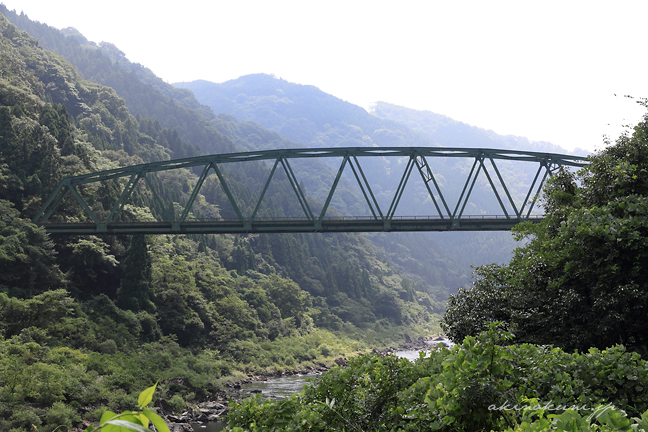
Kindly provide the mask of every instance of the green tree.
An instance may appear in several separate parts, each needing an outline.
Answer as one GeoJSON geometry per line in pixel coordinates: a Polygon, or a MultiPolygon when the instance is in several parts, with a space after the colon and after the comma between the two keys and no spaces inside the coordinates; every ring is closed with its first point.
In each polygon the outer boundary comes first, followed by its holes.
{"type": "Polygon", "coordinates": [[[510,263],[501,267],[495,265],[478,268],[472,289],[462,289],[449,299],[442,326],[455,342],[484,330],[486,322],[501,320],[517,335],[517,341],[556,345],[569,350],[586,350],[590,347],[604,348],[620,343],[637,352],[648,354],[648,280],[645,276],[648,266],[648,114],[633,130],[590,158],[591,164],[574,174],[563,170],[552,177],[544,191],[545,222],[538,224],[522,224],[515,229],[517,239],[527,239],[526,246],[518,248],[510,263]]]}
{"type": "Polygon", "coordinates": [[[205,330],[205,323],[201,319],[201,315],[205,316],[204,310],[206,306],[206,302],[197,288],[190,264],[180,257],[176,257],[172,260],[165,257],[157,261],[153,274],[153,282],[151,287],[152,299],[160,316],[165,317],[159,323],[164,335],[177,334],[180,343],[185,346],[200,340],[205,330]]]}
{"type": "Polygon", "coordinates": [[[121,281],[121,285],[117,293],[117,302],[119,307],[137,312],[141,310],[153,312],[155,308],[149,297],[150,286],[152,279],[152,267],[151,258],[147,247],[146,238],[142,235],[133,236],[129,249],[126,251],[126,257],[124,261],[124,275],[121,281]]]}
{"type": "Polygon", "coordinates": [[[312,306],[312,302],[309,294],[301,289],[296,283],[291,280],[283,278],[277,275],[273,275],[261,281],[261,286],[266,292],[271,301],[275,304],[281,313],[281,318],[295,318],[297,326],[299,327],[302,315],[306,312],[308,307],[312,306]]]}
{"type": "Polygon", "coordinates": [[[110,254],[109,245],[97,237],[91,236],[81,239],[74,243],[66,243],[64,248],[65,256],[62,260],[69,279],[71,283],[70,287],[75,296],[82,299],[89,299],[94,295],[105,294],[113,298],[116,294],[116,271],[119,264],[114,255],[110,254]]]}
{"type": "Polygon", "coordinates": [[[56,264],[56,254],[53,243],[43,228],[38,227],[27,220],[20,218],[18,212],[9,201],[0,200],[0,290],[19,297],[29,297],[47,290],[58,288],[63,285],[63,276],[56,264]]]}

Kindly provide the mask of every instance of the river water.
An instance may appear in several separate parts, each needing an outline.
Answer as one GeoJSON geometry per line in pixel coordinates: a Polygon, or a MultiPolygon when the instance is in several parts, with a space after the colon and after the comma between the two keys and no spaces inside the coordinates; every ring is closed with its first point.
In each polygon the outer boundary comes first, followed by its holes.
{"type": "MultiPolygon", "coordinates": [[[[291,376],[273,378],[266,381],[257,381],[250,383],[241,385],[242,395],[244,398],[260,392],[261,396],[263,400],[272,399],[281,399],[293,393],[301,392],[308,379],[317,375],[296,375],[291,376]]],[[[203,424],[192,424],[195,432],[221,432],[227,424],[223,421],[212,422],[203,424]]],[[[410,350],[408,351],[398,351],[393,354],[413,361],[419,357],[420,350],[410,350]]],[[[435,341],[434,343],[442,342],[449,346],[454,345],[449,340],[435,341]]]]}

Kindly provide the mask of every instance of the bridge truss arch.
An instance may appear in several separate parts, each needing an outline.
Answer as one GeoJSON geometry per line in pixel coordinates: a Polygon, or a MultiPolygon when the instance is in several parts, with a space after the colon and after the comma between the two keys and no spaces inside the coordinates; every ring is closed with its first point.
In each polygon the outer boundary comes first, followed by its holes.
{"type": "Polygon", "coordinates": [[[52,234],[171,234],[220,233],[423,231],[449,231],[508,230],[521,221],[541,221],[543,216],[533,213],[539,194],[547,177],[559,167],[584,167],[588,158],[550,153],[476,148],[418,147],[345,147],[341,148],[302,148],[218,154],[143,164],[66,178],[60,182],[33,220],[52,234]],[[272,167],[250,215],[243,213],[219,165],[267,160],[272,167]],[[341,162],[331,186],[318,211],[314,211],[292,166],[297,158],[339,158],[341,162]],[[379,205],[374,188],[361,164],[362,160],[397,156],[406,164],[393,189],[394,193],[388,205],[379,205]],[[215,173],[236,217],[230,219],[192,220],[189,216],[209,173],[215,173]],[[278,170],[284,172],[303,214],[299,217],[269,218],[258,217],[258,211],[278,170]],[[179,169],[191,169],[200,173],[194,187],[180,211],[162,200],[156,189],[160,183],[155,181],[156,173],[179,169]],[[350,168],[360,200],[364,200],[370,215],[331,216],[327,212],[346,166],[350,168]],[[429,162],[435,158],[462,158],[473,162],[457,199],[451,199],[440,184],[439,177],[429,162]],[[148,186],[162,215],[155,221],[126,221],[120,216],[137,186],[142,183],[148,186]],[[422,190],[436,209],[426,216],[396,216],[404,192],[413,175],[419,176],[424,186],[422,190]],[[496,164],[502,161],[524,162],[535,174],[523,200],[513,198],[496,164]],[[483,173],[502,212],[495,215],[467,215],[464,210],[474,192],[476,180],[483,173]],[[79,190],[115,179],[121,186],[119,197],[106,211],[100,212],[90,207],[79,190]],[[83,220],[52,220],[57,208],[67,194],[71,194],[83,211],[83,220]]]}

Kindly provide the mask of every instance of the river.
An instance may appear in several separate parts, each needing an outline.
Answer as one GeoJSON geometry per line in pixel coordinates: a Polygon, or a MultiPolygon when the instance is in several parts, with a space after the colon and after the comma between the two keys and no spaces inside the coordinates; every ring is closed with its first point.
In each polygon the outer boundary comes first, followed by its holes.
{"type": "MultiPolygon", "coordinates": [[[[247,397],[260,392],[263,400],[272,399],[280,399],[293,393],[300,392],[305,384],[307,379],[317,375],[296,375],[283,377],[273,378],[266,381],[257,381],[250,383],[241,385],[242,396],[247,397]]],[[[226,424],[224,420],[220,421],[201,424],[191,424],[195,432],[220,432],[225,428],[226,424]]],[[[398,351],[393,354],[413,361],[419,357],[420,350],[408,350],[406,351],[398,351]]],[[[435,341],[435,343],[442,342],[450,346],[454,344],[446,339],[441,341],[435,341]]]]}

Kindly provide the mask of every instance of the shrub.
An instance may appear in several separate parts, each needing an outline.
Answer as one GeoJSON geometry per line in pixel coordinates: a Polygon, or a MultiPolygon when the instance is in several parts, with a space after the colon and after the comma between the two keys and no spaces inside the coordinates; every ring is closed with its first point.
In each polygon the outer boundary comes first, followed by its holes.
{"type": "Polygon", "coordinates": [[[332,348],[329,346],[325,344],[322,344],[319,348],[320,352],[322,355],[327,357],[331,355],[332,353],[332,348]]]}
{"type": "Polygon", "coordinates": [[[23,428],[28,431],[33,430],[35,426],[36,428],[41,425],[41,421],[37,414],[32,410],[28,408],[17,408],[14,412],[10,419],[11,425],[15,428],[23,428]]]}
{"type": "Polygon", "coordinates": [[[61,402],[55,402],[51,408],[47,412],[45,416],[46,426],[45,431],[52,431],[62,425],[63,430],[69,429],[76,423],[80,421],[75,409],[67,406],[61,402]]]}
{"type": "Polygon", "coordinates": [[[180,415],[185,411],[186,411],[187,406],[185,400],[177,393],[170,398],[169,403],[173,411],[176,415],[180,415]]]}
{"type": "Polygon", "coordinates": [[[116,354],[117,352],[117,346],[116,342],[112,339],[109,339],[104,342],[100,344],[100,352],[104,354],[116,354]]]}

